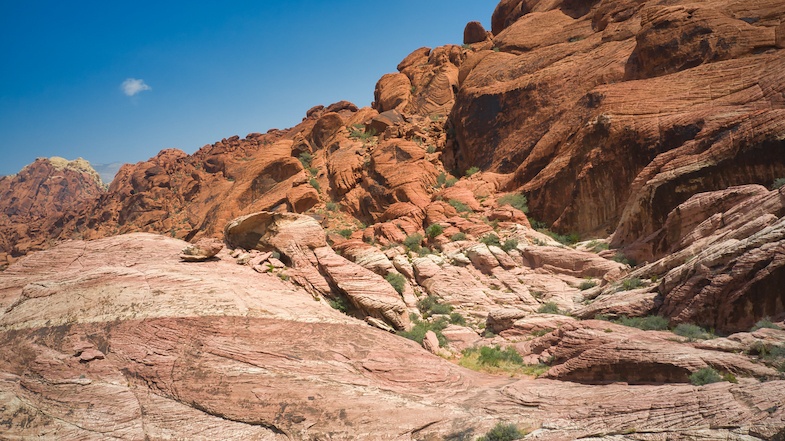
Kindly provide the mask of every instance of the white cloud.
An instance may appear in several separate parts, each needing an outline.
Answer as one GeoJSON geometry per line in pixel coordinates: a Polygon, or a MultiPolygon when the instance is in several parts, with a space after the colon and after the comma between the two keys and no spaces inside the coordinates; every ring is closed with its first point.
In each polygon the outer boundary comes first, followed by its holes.
{"type": "Polygon", "coordinates": [[[121,88],[125,95],[129,96],[133,96],[143,91],[152,90],[142,79],[128,78],[121,84],[121,88]]]}

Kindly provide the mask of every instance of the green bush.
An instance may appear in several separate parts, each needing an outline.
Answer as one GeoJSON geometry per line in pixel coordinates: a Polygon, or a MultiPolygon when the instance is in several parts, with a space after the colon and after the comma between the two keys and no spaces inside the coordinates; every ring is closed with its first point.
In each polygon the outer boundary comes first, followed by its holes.
{"type": "Polygon", "coordinates": [[[333,308],[343,313],[347,313],[349,308],[347,303],[345,299],[340,297],[336,298],[329,301],[329,305],[333,308]]]}
{"type": "Polygon", "coordinates": [[[436,152],[436,147],[432,145],[428,145],[426,149],[426,153],[431,154],[436,152]]]}
{"type": "Polygon", "coordinates": [[[338,209],[338,204],[334,202],[330,201],[326,203],[326,209],[329,211],[337,211],[338,209]]]}
{"type": "Polygon", "coordinates": [[[404,290],[406,284],[406,280],[404,276],[399,273],[390,272],[385,276],[385,280],[400,294],[402,294],[404,290]]]}
{"type": "Polygon", "coordinates": [[[498,199],[498,204],[501,206],[505,205],[509,205],[525,213],[528,213],[528,202],[526,196],[522,194],[515,193],[505,195],[498,199]]]}
{"type": "Polygon", "coordinates": [[[449,188],[455,185],[458,181],[458,179],[454,177],[448,177],[444,185],[447,188],[449,188]]]}
{"type": "Polygon", "coordinates": [[[639,317],[630,317],[622,316],[613,322],[625,326],[637,328],[643,330],[667,330],[669,325],[669,320],[666,318],[661,316],[651,315],[653,316],[639,317]]]}
{"type": "Polygon", "coordinates": [[[472,212],[472,209],[467,205],[457,200],[452,199],[448,201],[449,206],[450,205],[454,208],[460,213],[467,212],[472,212]]]}
{"type": "Polygon", "coordinates": [[[479,241],[484,244],[488,246],[492,246],[501,247],[501,245],[499,237],[495,234],[491,233],[481,237],[479,241]]]}
{"type": "Polygon", "coordinates": [[[350,229],[340,229],[342,230],[338,230],[337,233],[338,234],[347,239],[352,235],[353,231],[350,229]]]}
{"type": "Polygon", "coordinates": [[[440,314],[449,314],[454,308],[450,305],[440,303],[438,298],[430,295],[421,299],[417,303],[417,308],[421,311],[423,318],[428,318],[433,315],[440,314]]]}
{"type": "Polygon", "coordinates": [[[519,244],[518,240],[513,238],[512,238],[505,240],[505,241],[502,245],[502,249],[506,252],[508,252],[513,249],[517,248],[519,244]]]}
{"type": "Polygon", "coordinates": [[[523,360],[519,353],[511,347],[508,347],[503,350],[497,345],[493,347],[485,346],[480,347],[479,350],[478,362],[483,365],[498,366],[504,361],[516,364],[522,364],[523,360]]]}
{"type": "Polygon", "coordinates": [[[591,240],[586,246],[591,252],[598,253],[601,251],[608,250],[609,248],[609,244],[604,242],[602,242],[595,240],[591,240]]]}
{"type": "Polygon", "coordinates": [[[429,226],[428,226],[425,231],[427,236],[429,239],[433,239],[442,234],[444,230],[442,226],[438,224],[433,224],[429,226]]]}
{"type": "Polygon", "coordinates": [[[460,233],[453,234],[450,238],[450,240],[454,242],[457,241],[461,241],[466,239],[466,234],[462,232],[458,232],[460,233]]]}
{"type": "Polygon", "coordinates": [[[527,433],[521,431],[513,424],[498,423],[498,424],[485,434],[477,439],[477,441],[510,441],[522,439],[527,433]]]}
{"type": "Polygon", "coordinates": [[[448,323],[446,319],[442,317],[432,322],[413,320],[414,324],[410,331],[399,331],[397,335],[404,337],[422,344],[425,334],[429,331],[433,331],[437,337],[441,346],[446,345],[447,341],[442,332],[447,327],[448,323]]]}
{"type": "Polygon", "coordinates": [[[636,265],[636,261],[632,259],[627,258],[623,253],[619,252],[617,252],[612,259],[612,260],[623,264],[628,265],[631,267],[635,267],[636,265]]]}
{"type": "Polygon", "coordinates": [[[417,233],[407,236],[404,240],[403,245],[409,250],[415,252],[419,252],[420,248],[423,238],[422,234],[417,233]]]}
{"type": "Polygon", "coordinates": [[[718,372],[714,369],[710,367],[705,367],[693,373],[689,377],[690,383],[696,386],[700,386],[708,384],[722,381],[723,379],[718,372]]]}
{"type": "Polygon", "coordinates": [[[690,341],[710,339],[713,338],[713,335],[697,325],[685,323],[681,323],[674,328],[673,332],[678,335],[686,338],[690,341]]]}
{"type": "Polygon", "coordinates": [[[356,124],[350,128],[349,138],[364,141],[368,140],[377,134],[373,128],[366,130],[362,124],[356,124]]]}
{"type": "Polygon", "coordinates": [[[309,184],[318,192],[320,192],[320,185],[316,179],[315,178],[311,178],[309,181],[309,184]]]}
{"type": "Polygon", "coordinates": [[[776,190],[781,188],[781,187],[785,186],[785,177],[783,177],[775,179],[771,187],[772,190],[776,190]]]}
{"type": "Polygon", "coordinates": [[[437,188],[441,187],[445,185],[447,179],[447,175],[443,172],[441,172],[437,177],[437,181],[436,188],[437,188]]]}
{"type": "Polygon", "coordinates": [[[597,286],[596,282],[592,280],[585,280],[579,285],[579,289],[583,291],[583,290],[587,290],[593,288],[597,286]]]}
{"type": "Polygon", "coordinates": [[[466,326],[467,323],[465,318],[460,313],[456,312],[452,312],[451,314],[450,312],[449,320],[451,324],[453,324],[461,326],[466,326]]]}
{"type": "Polygon", "coordinates": [[[302,152],[298,157],[298,158],[302,165],[304,169],[309,169],[311,166],[313,155],[308,152],[302,152]]]}
{"type": "Polygon", "coordinates": [[[538,313],[553,314],[561,314],[562,312],[559,308],[557,304],[553,302],[548,302],[543,304],[539,307],[537,311],[538,313]]]}
{"type": "Polygon", "coordinates": [[[750,331],[751,332],[753,332],[763,328],[776,329],[780,329],[779,326],[778,326],[771,322],[768,318],[765,318],[760,320],[754,325],[750,331]]]}
{"type": "Polygon", "coordinates": [[[638,278],[629,278],[631,279],[627,279],[623,280],[620,289],[620,291],[627,291],[639,288],[643,285],[643,282],[638,278]]]}
{"type": "Polygon", "coordinates": [[[465,176],[469,177],[479,172],[480,170],[478,167],[474,166],[466,170],[465,175],[465,176]]]}

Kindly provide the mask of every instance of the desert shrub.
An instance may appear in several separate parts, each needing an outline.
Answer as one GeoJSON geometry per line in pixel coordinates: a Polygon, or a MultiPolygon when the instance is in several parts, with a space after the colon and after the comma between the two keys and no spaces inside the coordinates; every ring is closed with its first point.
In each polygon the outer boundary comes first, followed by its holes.
{"type": "Polygon", "coordinates": [[[538,231],[549,236],[564,245],[573,245],[580,241],[580,237],[575,233],[571,233],[564,235],[556,233],[546,228],[534,228],[538,231]]]}
{"type": "Polygon", "coordinates": [[[598,283],[592,280],[585,280],[579,285],[579,289],[583,291],[583,290],[587,290],[596,287],[598,283]]]}
{"type": "Polygon", "coordinates": [[[591,252],[598,253],[601,251],[608,250],[609,248],[609,244],[605,242],[600,242],[596,240],[591,240],[586,246],[591,252]]]}
{"type": "Polygon", "coordinates": [[[436,189],[445,185],[447,180],[447,176],[446,173],[442,172],[437,176],[436,189]]]}
{"type": "Polygon", "coordinates": [[[428,238],[433,239],[438,236],[442,234],[444,230],[442,226],[438,224],[433,224],[429,226],[428,226],[425,231],[428,238]]]}
{"type": "Polygon", "coordinates": [[[642,286],[643,284],[642,280],[638,278],[629,278],[631,279],[627,279],[623,280],[620,289],[620,291],[627,291],[631,290],[636,289],[642,286]]]}
{"type": "Polygon", "coordinates": [[[479,348],[479,355],[477,360],[480,364],[492,366],[499,366],[502,361],[518,364],[522,364],[523,360],[519,353],[511,347],[508,347],[503,350],[497,345],[493,347],[483,346],[479,348]]]}
{"type": "Polygon", "coordinates": [[[404,239],[403,245],[409,250],[414,252],[418,252],[420,250],[420,246],[423,239],[422,235],[418,233],[415,233],[408,236],[404,239]]]}
{"type": "Polygon", "coordinates": [[[617,252],[612,259],[614,261],[633,267],[637,266],[635,260],[627,258],[623,253],[619,252],[617,252]]]}
{"type": "Polygon", "coordinates": [[[711,339],[714,336],[699,326],[692,324],[685,323],[681,323],[674,328],[673,332],[678,335],[687,338],[689,341],[711,339]]]}
{"type": "Polygon", "coordinates": [[[462,326],[466,326],[467,323],[465,318],[460,313],[456,312],[452,312],[451,314],[450,312],[449,320],[451,324],[459,325],[462,326]]]}
{"type": "Polygon", "coordinates": [[[450,240],[454,242],[457,241],[461,241],[466,239],[466,234],[462,232],[458,232],[460,233],[453,234],[450,238],[450,240]]]}
{"type": "Polygon", "coordinates": [[[519,243],[517,239],[512,238],[505,240],[505,241],[502,245],[502,249],[507,252],[518,247],[519,243]]]}
{"type": "Polygon", "coordinates": [[[447,202],[460,213],[465,212],[472,212],[472,209],[467,205],[457,200],[452,199],[447,202]]]}
{"type": "Polygon", "coordinates": [[[433,154],[431,153],[435,153],[436,149],[436,147],[432,145],[428,145],[426,149],[426,153],[433,154]]]}
{"type": "Polygon", "coordinates": [[[536,337],[540,337],[545,335],[553,331],[555,329],[549,328],[545,328],[537,330],[531,332],[531,335],[536,337]]]}
{"type": "Polygon", "coordinates": [[[501,247],[501,245],[499,237],[495,234],[491,233],[481,237],[479,241],[484,244],[488,246],[494,246],[501,247]]]}
{"type": "Polygon", "coordinates": [[[469,177],[479,172],[481,170],[478,168],[479,167],[473,166],[471,167],[465,171],[465,176],[469,177]]]}
{"type": "Polygon", "coordinates": [[[781,329],[777,325],[771,322],[768,318],[765,318],[760,320],[751,328],[750,332],[754,332],[755,331],[763,328],[776,329],[781,329]]]}
{"type": "Polygon", "coordinates": [[[417,252],[417,253],[420,257],[424,257],[425,256],[433,253],[433,252],[430,248],[426,247],[421,247],[417,252]]]}
{"type": "Polygon", "coordinates": [[[781,187],[785,186],[785,177],[774,179],[771,189],[774,190],[780,189],[781,187]]]}
{"type": "Polygon", "coordinates": [[[553,302],[548,302],[543,304],[539,307],[537,311],[538,313],[553,314],[561,314],[562,312],[559,308],[557,304],[553,302]]]}
{"type": "Polygon", "coordinates": [[[505,205],[509,205],[525,213],[528,213],[527,199],[525,195],[516,193],[505,195],[498,199],[498,203],[500,206],[505,205]]]}
{"type": "Polygon", "coordinates": [[[316,179],[315,178],[311,178],[309,181],[309,184],[318,192],[320,192],[320,185],[316,179]]]}
{"type": "Polygon", "coordinates": [[[713,383],[719,382],[723,380],[719,373],[714,369],[710,367],[705,367],[693,373],[689,376],[690,383],[696,386],[700,386],[708,384],[713,383]]]}
{"type": "Polygon", "coordinates": [[[330,201],[326,203],[326,209],[329,211],[337,211],[339,206],[338,205],[337,203],[330,201]]]}
{"type": "Polygon", "coordinates": [[[498,423],[498,424],[485,434],[477,439],[477,441],[510,441],[522,439],[527,433],[521,431],[513,424],[498,423]]]}
{"type": "Polygon", "coordinates": [[[345,299],[340,297],[336,298],[329,301],[329,305],[333,308],[343,313],[347,313],[347,312],[349,308],[347,303],[345,299]]]}
{"type": "Polygon", "coordinates": [[[377,134],[373,128],[366,130],[362,124],[356,124],[350,128],[349,138],[364,141],[368,140],[377,134]]]}
{"type": "Polygon", "coordinates": [[[391,273],[386,274],[385,279],[399,294],[403,293],[406,284],[406,280],[404,276],[399,273],[391,273]]]}
{"type": "Polygon", "coordinates": [[[337,234],[341,235],[343,237],[348,239],[352,234],[354,232],[350,229],[342,229],[337,231],[337,234]]]}
{"type": "Polygon", "coordinates": [[[444,186],[447,188],[449,188],[455,185],[458,181],[458,179],[454,177],[448,177],[446,181],[444,186]]]}
{"type": "Polygon", "coordinates": [[[622,316],[615,320],[614,321],[615,323],[644,330],[667,330],[669,325],[669,320],[666,318],[661,316],[651,315],[652,316],[640,317],[630,317],[622,316]]]}
{"type": "Polygon", "coordinates": [[[399,331],[397,335],[404,337],[422,344],[425,334],[429,331],[433,331],[437,337],[441,346],[445,345],[448,342],[441,331],[447,327],[448,323],[445,318],[440,318],[432,322],[416,320],[412,320],[414,324],[410,331],[399,331]]]}
{"type": "Polygon", "coordinates": [[[440,314],[448,314],[453,310],[452,306],[445,304],[440,303],[438,298],[430,295],[421,299],[417,303],[417,308],[421,311],[423,318],[427,318],[433,315],[440,314]]]}
{"type": "Polygon", "coordinates": [[[302,165],[304,169],[309,169],[311,166],[313,155],[308,152],[302,152],[298,157],[298,159],[302,165]]]}

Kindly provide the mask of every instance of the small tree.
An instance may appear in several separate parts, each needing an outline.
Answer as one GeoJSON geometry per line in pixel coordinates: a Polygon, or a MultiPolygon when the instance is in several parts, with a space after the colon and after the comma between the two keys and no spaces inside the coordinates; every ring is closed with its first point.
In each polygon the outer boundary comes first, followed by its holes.
{"type": "Polygon", "coordinates": [[[443,228],[441,225],[437,224],[433,224],[426,228],[425,232],[429,239],[433,239],[437,237],[442,234],[443,234],[443,228]]]}

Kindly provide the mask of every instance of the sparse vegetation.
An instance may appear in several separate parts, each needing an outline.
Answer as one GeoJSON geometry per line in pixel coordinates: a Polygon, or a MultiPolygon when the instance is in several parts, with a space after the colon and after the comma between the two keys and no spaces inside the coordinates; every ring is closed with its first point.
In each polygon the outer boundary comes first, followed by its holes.
{"type": "Polygon", "coordinates": [[[414,324],[410,331],[399,331],[397,335],[404,337],[422,344],[425,334],[429,331],[434,331],[441,346],[445,345],[447,341],[441,331],[447,327],[448,323],[446,319],[442,317],[432,322],[417,320],[415,316],[413,320],[414,324]]]}
{"type": "Polygon", "coordinates": [[[780,327],[773,323],[767,318],[765,318],[760,320],[751,328],[750,332],[753,332],[763,328],[776,329],[780,329],[780,327]]]}
{"type": "Polygon", "coordinates": [[[426,149],[426,153],[431,154],[435,153],[436,151],[436,147],[432,145],[428,145],[426,149]]]}
{"type": "Polygon", "coordinates": [[[455,185],[458,181],[458,179],[454,177],[448,177],[444,185],[447,188],[449,188],[455,185]]]}
{"type": "Polygon", "coordinates": [[[407,236],[404,240],[403,245],[410,251],[415,252],[419,252],[423,238],[422,234],[416,233],[407,236]]]}
{"type": "Polygon", "coordinates": [[[333,212],[338,210],[339,207],[337,203],[330,201],[326,203],[326,209],[333,212]]]}
{"type": "Polygon", "coordinates": [[[417,302],[417,306],[421,313],[424,318],[428,318],[434,315],[441,314],[448,314],[452,312],[453,308],[449,305],[440,303],[438,298],[430,295],[421,299],[417,302]]]}
{"type": "Polygon", "coordinates": [[[501,206],[505,205],[509,205],[525,213],[528,213],[527,199],[525,195],[518,193],[513,193],[505,195],[498,199],[498,204],[501,206]]]}
{"type": "Polygon", "coordinates": [[[631,279],[626,279],[622,281],[619,291],[627,291],[639,288],[639,287],[643,286],[642,280],[638,278],[629,278],[631,279]]]}
{"type": "Polygon", "coordinates": [[[699,326],[692,324],[685,323],[681,323],[674,328],[673,332],[678,335],[686,338],[690,341],[711,339],[715,337],[713,334],[707,331],[699,326]]]}
{"type": "Polygon", "coordinates": [[[429,239],[433,239],[442,234],[444,230],[442,226],[438,224],[433,224],[429,226],[428,226],[425,231],[427,236],[429,239]]]}
{"type": "Polygon", "coordinates": [[[601,251],[608,250],[609,248],[609,244],[605,242],[601,242],[596,240],[591,240],[586,246],[588,250],[595,253],[599,253],[601,251]]]}
{"type": "Polygon", "coordinates": [[[458,241],[466,240],[466,234],[462,232],[461,232],[453,234],[450,238],[450,240],[454,242],[457,241],[458,241]]]}
{"type": "Polygon", "coordinates": [[[519,244],[518,240],[513,238],[508,238],[502,245],[502,249],[506,252],[508,252],[518,247],[519,244]]]}
{"type": "Polygon", "coordinates": [[[445,172],[441,172],[437,177],[436,184],[435,188],[439,188],[445,185],[447,180],[447,176],[445,172]]]}
{"type": "Polygon", "coordinates": [[[615,323],[644,330],[667,330],[669,326],[669,320],[666,318],[661,316],[651,315],[652,316],[638,317],[632,317],[622,316],[612,322],[615,323]]]}
{"type": "Polygon", "coordinates": [[[551,314],[562,314],[562,312],[559,308],[557,304],[554,302],[548,302],[543,304],[539,307],[537,311],[538,313],[551,314]]]}
{"type": "Polygon", "coordinates": [[[499,423],[484,435],[478,438],[477,441],[512,441],[521,439],[527,434],[520,430],[513,424],[499,423]]]}
{"type": "Polygon", "coordinates": [[[538,376],[547,371],[550,367],[542,364],[530,365],[523,363],[522,357],[511,346],[503,350],[499,345],[492,347],[486,346],[469,348],[463,351],[459,364],[464,367],[474,370],[498,374],[500,373],[538,376]]]}
{"type": "Polygon", "coordinates": [[[329,304],[332,308],[337,310],[343,313],[347,313],[349,309],[348,305],[345,299],[341,297],[340,297],[333,299],[329,300],[329,304]]]}
{"type": "Polygon", "coordinates": [[[457,200],[453,199],[452,199],[448,201],[449,206],[450,205],[454,208],[460,213],[468,212],[472,212],[472,209],[467,205],[457,200]]]}
{"type": "Polygon", "coordinates": [[[781,177],[774,180],[772,185],[770,189],[775,190],[782,188],[785,184],[785,177],[781,177]]]}
{"type": "Polygon", "coordinates": [[[320,185],[316,179],[312,177],[311,179],[310,177],[309,184],[318,192],[320,192],[320,185]]]}
{"type": "Polygon", "coordinates": [[[490,233],[480,238],[479,241],[484,244],[488,246],[492,246],[501,247],[501,243],[499,238],[496,234],[490,233]]]}
{"type": "Polygon", "coordinates": [[[406,284],[406,280],[404,276],[399,273],[394,273],[390,272],[385,276],[385,280],[400,294],[402,294],[404,290],[406,284]]]}
{"type": "Polygon", "coordinates": [[[451,312],[449,318],[451,324],[453,324],[461,326],[466,326],[467,323],[465,318],[460,313],[456,312],[451,312]]]}
{"type": "Polygon", "coordinates": [[[584,280],[579,286],[578,288],[583,291],[586,290],[593,288],[597,286],[597,282],[593,281],[595,280],[587,279],[589,280],[584,280]]]}
{"type": "Polygon", "coordinates": [[[690,383],[696,386],[700,386],[713,383],[719,382],[723,380],[722,376],[714,369],[711,367],[705,367],[693,373],[689,377],[690,383]]]}
{"type": "Polygon", "coordinates": [[[353,231],[350,229],[343,229],[336,231],[336,233],[343,237],[347,239],[352,235],[353,231]]]}
{"type": "Polygon", "coordinates": [[[478,167],[474,166],[471,167],[465,171],[465,176],[468,177],[469,177],[479,172],[480,170],[478,167]]]}
{"type": "Polygon", "coordinates": [[[308,152],[302,152],[298,157],[298,158],[304,169],[308,170],[311,166],[313,158],[312,154],[308,152]]]}
{"type": "Polygon", "coordinates": [[[612,259],[612,260],[623,264],[628,265],[635,268],[636,264],[635,260],[627,258],[622,252],[617,252],[612,259]]]}
{"type": "Polygon", "coordinates": [[[372,128],[366,130],[364,125],[360,124],[354,124],[349,130],[349,138],[357,140],[366,141],[375,136],[376,136],[376,131],[372,128]]]}

